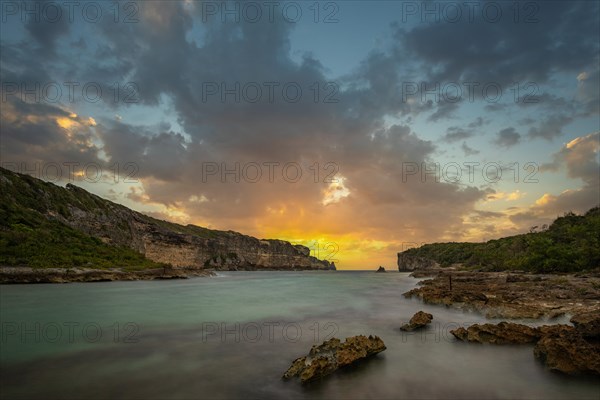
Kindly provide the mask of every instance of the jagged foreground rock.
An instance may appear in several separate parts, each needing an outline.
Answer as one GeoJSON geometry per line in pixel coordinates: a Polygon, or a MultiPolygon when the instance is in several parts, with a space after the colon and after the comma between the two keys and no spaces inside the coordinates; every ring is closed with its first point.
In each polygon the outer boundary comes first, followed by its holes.
{"type": "Polygon", "coordinates": [[[294,377],[299,377],[300,381],[304,383],[329,375],[339,369],[381,352],[386,349],[384,342],[377,336],[368,336],[361,335],[347,338],[343,344],[338,338],[333,338],[324,342],[320,345],[316,345],[312,347],[308,355],[296,359],[284,374],[282,379],[290,379],[294,377]]]}
{"type": "Polygon", "coordinates": [[[545,364],[550,370],[560,372],[571,375],[588,374],[600,375],[600,344],[597,337],[591,340],[584,338],[576,328],[564,325],[559,325],[544,334],[534,348],[534,356],[545,364]]]}
{"type": "Polygon", "coordinates": [[[432,314],[426,313],[422,311],[419,311],[413,315],[408,324],[403,325],[400,329],[403,331],[412,331],[423,328],[428,324],[430,324],[433,318],[432,314]]]}
{"type": "Polygon", "coordinates": [[[534,356],[545,364],[550,370],[572,375],[586,374],[600,375],[600,333],[598,329],[600,325],[600,311],[574,316],[571,320],[576,326],[560,325],[546,325],[538,327],[531,327],[520,324],[502,322],[496,325],[492,324],[477,324],[464,328],[459,328],[450,332],[458,339],[466,342],[500,344],[535,344],[534,351],[534,356]]]}
{"type": "MultiPolygon", "coordinates": [[[[280,240],[262,240],[235,232],[213,230],[193,225],[185,226],[156,219],[94,195],[72,184],[68,184],[63,188],[27,175],[19,174],[0,168],[1,201],[14,205],[25,214],[38,213],[50,220],[57,221],[79,231],[96,238],[107,244],[127,247],[136,251],[152,261],[169,264],[176,268],[214,269],[220,270],[292,269],[305,270],[323,270],[336,269],[333,263],[310,256],[310,249],[301,245],[296,245],[280,240]]],[[[8,225],[2,229],[13,229],[8,225]]]]}

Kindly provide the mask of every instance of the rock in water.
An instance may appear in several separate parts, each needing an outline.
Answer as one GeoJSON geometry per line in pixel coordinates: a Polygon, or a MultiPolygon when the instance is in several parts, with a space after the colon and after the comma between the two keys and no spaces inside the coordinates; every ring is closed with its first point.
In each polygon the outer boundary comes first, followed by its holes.
{"type": "Polygon", "coordinates": [[[320,345],[313,346],[307,356],[297,358],[283,375],[283,379],[290,379],[294,377],[299,377],[301,382],[305,383],[316,379],[321,378],[334,372],[339,368],[344,367],[381,352],[386,349],[384,342],[377,336],[368,336],[360,335],[347,338],[345,342],[341,343],[339,339],[333,338],[324,342],[320,345]]]}
{"type": "Polygon", "coordinates": [[[377,270],[376,272],[386,272],[385,268],[382,266],[380,266],[377,270]]]}
{"type": "Polygon", "coordinates": [[[496,325],[492,324],[476,324],[466,328],[460,328],[450,331],[457,339],[468,342],[499,344],[524,344],[535,343],[534,356],[545,364],[548,369],[570,375],[589,374],[600,375],[600,342],[597,332],[597,312],[576,315],[572,320],[575,326],[561,325],[546,325],[534,328],[526,325],[503,322],[496,325]]]}
{"type": "Polygon", "coordinates": [[[534,343],[538,341],[541,336],[540,330],[525,325],[513,323],[502,322],[496,325],[492,324],[478,324],[472,325],[467,328],[460,328],[450,331],[457,339],[468,342],[499,344],[519,344],[534,343]]]}
{"type": "Polygon", "coordinates": [[[581,333],[575,328],[564,325],[558,325],[553,327],[538,341],[534,349],[534,356],[541,361],[552,371],[561,372],[570,375],[600,375],[600,345],[596,342],[585,340],[581,333]]]}
{"type": "Polygon", "coordinates": [[[574,324],[575,328],[581,333],[583,337],[600,339],[600,310],[596,310],[590,312],[578,314],[573,316],[569,321],[574,324]]]}
{"type": "Polygon", "coordinates": [[[431,322],[433,318],[432,314],[426,313],[422,311],[419,311],[411,318],[408,324],[403,325],[400,329],[403,331],[413,331],[424,327],[431,322]]]}

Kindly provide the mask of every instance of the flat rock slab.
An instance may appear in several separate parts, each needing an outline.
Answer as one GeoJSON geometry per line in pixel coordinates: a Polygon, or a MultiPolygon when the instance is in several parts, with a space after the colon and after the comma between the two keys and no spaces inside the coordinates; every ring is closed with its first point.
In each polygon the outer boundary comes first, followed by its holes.
{"type": "MultiPolygon", "coordinates": [[[[537,275],[500,272],[444,271],[433,278],[421,281],[419,286],[404,294],[406,298],[416,297],[422,299],[425,303],[449,306],[461,309],[477,311],[489,318],[518,319],[528,318],[555,317],[562,314],[578,314],[600,309],[600,272],[581,274],[564,274],[560,275],[542,274],[537,275]]],[[[595,331],[598,326],[590,326],[590,331],[595,331]]]]}
{"type": "Polygon", "coordinates": [[[530,327],[526,325],[504,322],[497,324],[478,324],[472,325],[465,329],[463,327],[450,331],[457,339],[468,342],[499,344],[524,344],[537,342],[541,337],[541,333],[539,329],[530,327]]]}

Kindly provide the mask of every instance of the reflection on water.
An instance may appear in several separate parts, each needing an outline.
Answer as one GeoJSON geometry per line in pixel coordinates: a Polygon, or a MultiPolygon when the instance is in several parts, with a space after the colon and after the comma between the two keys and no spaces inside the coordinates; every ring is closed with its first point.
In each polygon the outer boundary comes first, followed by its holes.
{"type": "Polygon", "coordinates": [[[2,398],[130,398],[141,399],[236,398],[473,398],[537,398],[541,399],[598,398],[599,384],[591,380],[565,378],[548,372],[534,360],[531,346],[499,346],[471,345],[455,342],[448,331],[460,325],[482,322],[483,318],[476,314],[422,304],[402,297],[417,282],[404,273],[339,272],[246,272],[224,273],[219,278],[161,282],[118,282],[89,284],[4,286],[0,288],[2,335],[0,393],[2,398]],[[310,346],[334,335],[342,339],[357,334],[376,334],[384,340],[388,350],[362,364],[305,387],[294,381],[284,382],[280,378],[293,359],[308,352],[310,346]],[[433,313],[435,322],[423,333],[403,333],[397,328],[419,310],[433,313]]]}

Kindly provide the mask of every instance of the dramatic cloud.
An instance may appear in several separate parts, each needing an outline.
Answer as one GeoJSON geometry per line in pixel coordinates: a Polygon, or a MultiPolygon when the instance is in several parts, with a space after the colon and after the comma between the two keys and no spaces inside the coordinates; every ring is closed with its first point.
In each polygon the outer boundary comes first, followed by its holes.
{"type": "Polygon", "coordinates": [[[447,82],[458,80],[473,82],[494,82],[507,87],[514,82],[532,81],[541,84],[547,81],[556,70],[578,73],[584,68],[596,65],[599,46],[596,33],[598,26],[598,4],[587,2],[571,2],[567,5],[563,2],[537,2],[537,11],[529,10],[525,19],[515,23],[513,3],[494,3],[501,7],[502,19],[482,13],[483,3],[478,4],[472,19],[466,17],[470,11],[466,8],[462,9],[463,17],[457,22],[445,20],[440,23],[423,24],[405,33],[398,31],[397,36],[402,45],[414,56],[423,61],[423,67],[427,69],[432,81],[447,82]]]}
{"type": "MultiPolygon", "coordinates": [[[[2,81],[1,146],[2,162],[14,165],[56,162],[94,163],[103,168],[134,164],[135,181],[126,187],[84,183],[91,190],[161,218],[301,242],[336,242],[342,267],[371,268],[366,263],[390,264],[403,244],[447,240],[479,240],[524,229],[530,220],[549,217],[560,210],[589,208],[593,195],[598,195],[596,134],[583,136],[598,114],[598,6],[595,2],[541,3],[537,23],[514,23],[510,17],[489,24],[478,14],[475,21],[428,23],[378,23],[387,36],[376,48],[361,48],[358,43],[324,38],[321,44],[294,33],[308,26],[291,23],[277,14],[273,21],[236,22],[231,18],[205,18],[200,2],[155,1],[139,3],[138,23],[116,23],[108,17],[97,23],[22,23],[15,33],[2,26],[0,77],[2,81]],[[523,188],[506,180],[490,183],[481,177],[481,166],[475,179],[444,180],[434,166],[454,163],[465,172],[464,158],[484,164],[499,157],[491,142],[505,149],[534,151],[549,162],[541,169],[547,174],[568,174],[563,193],[550,184],[544,187],[545,198],[528,199],[523,188]],[[97,101],[81,100],[81,86],[76,101],[69,101],[65,91],[60,101],[48,102],[22,93],[21,86],[70,81],[95,84],[103,94],[97,101]],[[498,83],[505,94],[500,102],[489,101],[480,90],[453,98],[452,81],[463,87],[465,82],[498,83]],[[360,55],[360,62],[341,73],[339,65],[328,65],[316,50],[331,47],[344,54],[360,55]],[[524,102],[525,87],[514,97],[513,82],[536,82],[535,103],[524,102]],[[560,139],[570,143],[555,154],[560,139]],[[297,50],[315,47],[315,53],[297,50]],[[487,132],[499,132],[491,139],[487,132]]],[[[344,34],[357,28],[340,23],[322,27],[344,34]]],[[[503,11],[512,16],[508,2],[503,11]]]]}
{"type": "Polygon", "coordinates": [[[542,171],[556,171],[564,166],[570,178],[583,180],[584,185],[576,189],[567,189],[558,194],[546,193],[537,199],[534,204],[528,210],[515,214],[510,217],[512,221],[518,224],[525,224],[535,222],[547,223],[568,211],[582,213],[595,206],[600,205],[600,131],[585,136],[576,138],[568,143],[558,152],[554,156],[553,162],[542,166],[542,171]]]}

